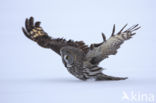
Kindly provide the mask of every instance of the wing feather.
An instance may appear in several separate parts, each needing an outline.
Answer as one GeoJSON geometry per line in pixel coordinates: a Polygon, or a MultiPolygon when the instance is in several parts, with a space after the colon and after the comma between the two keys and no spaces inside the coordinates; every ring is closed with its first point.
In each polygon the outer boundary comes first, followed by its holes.
{"type": "Polygon", "coordinates": [[[117,51],[124,42],[125,41],[131,38],[132,38],[132,37],[135,33],[133,32],[137,30],[141,27],[138,26],[138,24],[133,26],[128,29],[124,31],[123,31],[127,25],[127,24],[115,35],[114,36],[115,28],[115,24],[113,27],[112,34],[110,38],[96,47],[97,46],[90,47],[90,49],[87,54],[86,57],[88,61],[89,59],[92,64],[97,64],[101,61],[106,58],[108,58],[109,55],[114,55],[118,52],[117,51]]]}
{"type": "Polygon", "coordinates": [[[89,49],[89,47],[82,41],[78,41],[68,40],[68,41],[62,38],[56,38],[56,39],[49,36],[42,28],[41,26],[40,28],[40,23],[42,23],[38,21],[34,23],[34,18],[32,17],[28,18],[30,19],[26,19],[25,24],[25,28],[22,27],[23,32],[25,35],[27,37],[32,40],[36,42],[41,46],[46,48],[50,48],[56,52],[56,53],[60,55],[60,49],[65,46],[71,46],[82,49],[85,53],[87,53],[89,49]]]}

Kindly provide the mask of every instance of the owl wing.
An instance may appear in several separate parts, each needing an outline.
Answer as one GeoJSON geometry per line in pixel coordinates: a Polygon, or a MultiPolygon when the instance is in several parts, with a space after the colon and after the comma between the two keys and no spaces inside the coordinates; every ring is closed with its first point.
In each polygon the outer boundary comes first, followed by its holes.
{"type": "Polygon", "coordinates": [[[62,38],[57,38],[55,39],[51,37],[44,31],[40,25],[41,22],[38,21],[34,23],[34,18],[32,17],[28,18],[30,19],[26,19],[25,24],[25,28],[22,27],[23,32],[25,35],[27,37],[32,40],[36,42],[41,46],[45,48],[49,48],[53,50],[58,54],[60,55],[60,49],[63,47],[67,46],[71,46],[82,49],[85,53],[87,53],[89,48],[88,47],[83,41],[78,41],[68,40],[68,41],[62,38]]]}
{"type": "Polygon", "coordinates": [[[112,34],[111,36],[107,41],[105,36],[102,32],[102,34],[104,41],[101,43],[97,44],[93,44],[91,45],[89,50],[86,56],[87,59],[93,64],[97,64],[101,61],[106,58],[108,58],[109,55],[114,55],[118,52],[117,51],[124,42],[125,41],[131,38],[133,38],[131,37],[137,33],[134,33],[134,31],[138,30],[140,27],[137,25],[139,24],[132,26],[126,30],[124,32],[124,28],[128,25],[126,24],[118,33],[114,35],[115,31],[115,24],[113,27],[112,34]]]}

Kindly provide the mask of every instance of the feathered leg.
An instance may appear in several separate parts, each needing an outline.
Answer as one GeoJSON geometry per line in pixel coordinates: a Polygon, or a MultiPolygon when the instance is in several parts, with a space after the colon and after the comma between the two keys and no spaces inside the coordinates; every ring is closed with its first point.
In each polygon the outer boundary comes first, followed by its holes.
{"type": "Polygon", "coordinates": [[[98,81],[107,80],[124,80],[129,78],[125,77],[116,77],[105,75],[107,74],[99,73],[101,74],[96,74],[98,75],[94,78],[98,81]]]}

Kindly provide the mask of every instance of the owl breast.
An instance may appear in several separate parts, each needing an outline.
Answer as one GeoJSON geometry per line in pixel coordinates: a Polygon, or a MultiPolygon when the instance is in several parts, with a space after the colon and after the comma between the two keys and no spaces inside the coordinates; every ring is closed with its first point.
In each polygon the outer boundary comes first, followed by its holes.
{"type": "Polygon", "coordinates": [[[76,66],[67,67],[67,69],[69,72],[70,73],[74,76],[78,78],[78,79],[85,80],[92,78],[96,78],[96,76],[102,73],[103,68],[97,66],[93,66],[90,68],[79,66],[78,65],[76,66]]]}
{"type": "Polygon", "coordinates": [[[79,66],[70,66],[72,67],[67,67],[68,72],[70,73],[77,78],[83,80],[87,80],[88,79],[84,74],[83,72],[85,68],[83,68],[79,66]]]}
{"type": "Polygon", "coordinates": [[[94,78],[98,75],[102,73],[103,68],[96,66],[92,66],[94,67],[89,68],[78,66],[73,66],[71,67],[67,67],[67,69],[69,72],[70,73],[74,76],[78,78],[78,79],[85,80],[92,78],[94,78]]]}

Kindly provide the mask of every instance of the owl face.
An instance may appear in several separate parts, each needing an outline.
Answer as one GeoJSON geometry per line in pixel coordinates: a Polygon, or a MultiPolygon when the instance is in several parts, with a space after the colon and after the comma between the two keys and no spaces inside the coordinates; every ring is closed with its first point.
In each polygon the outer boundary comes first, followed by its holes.
{"type": "Polygon", "coordinates": [[[74,59],[72,55],[69,54],[71,53],[66,52],[68,53],[64,52],[66,53],[63,53],[62,58],[63,59],[63,63],[64,63],[66,67],[72,67],[73,63],[74,63],[74,59]]]}
{"type": "Polygon", "coordinates": [[[65,66],[68,67],[72,67],[72,66],[74,62],[74,55],[71,49],[67,48],[63,48],[63,50],[62,48],[60,52],[61,54],[62,60],[65,66]]]}
{"type": "Polygon", "coordinates": [[[71,55],[65,54],[63,57],[64,61],[68,64],[72,65],[73,63],[73,57],[71,55]]]}
{"type": "Polygon", "coordinates": [[[62,58],[63,64],[64,62],[65,67],[70,67],[75,66],[73,65],[79,62],[82,62],[82,58],[80,57],[83,57],[81,51],[79,49],[71,47],[65,47],[61,49],[60,52],[62,58]]]}

